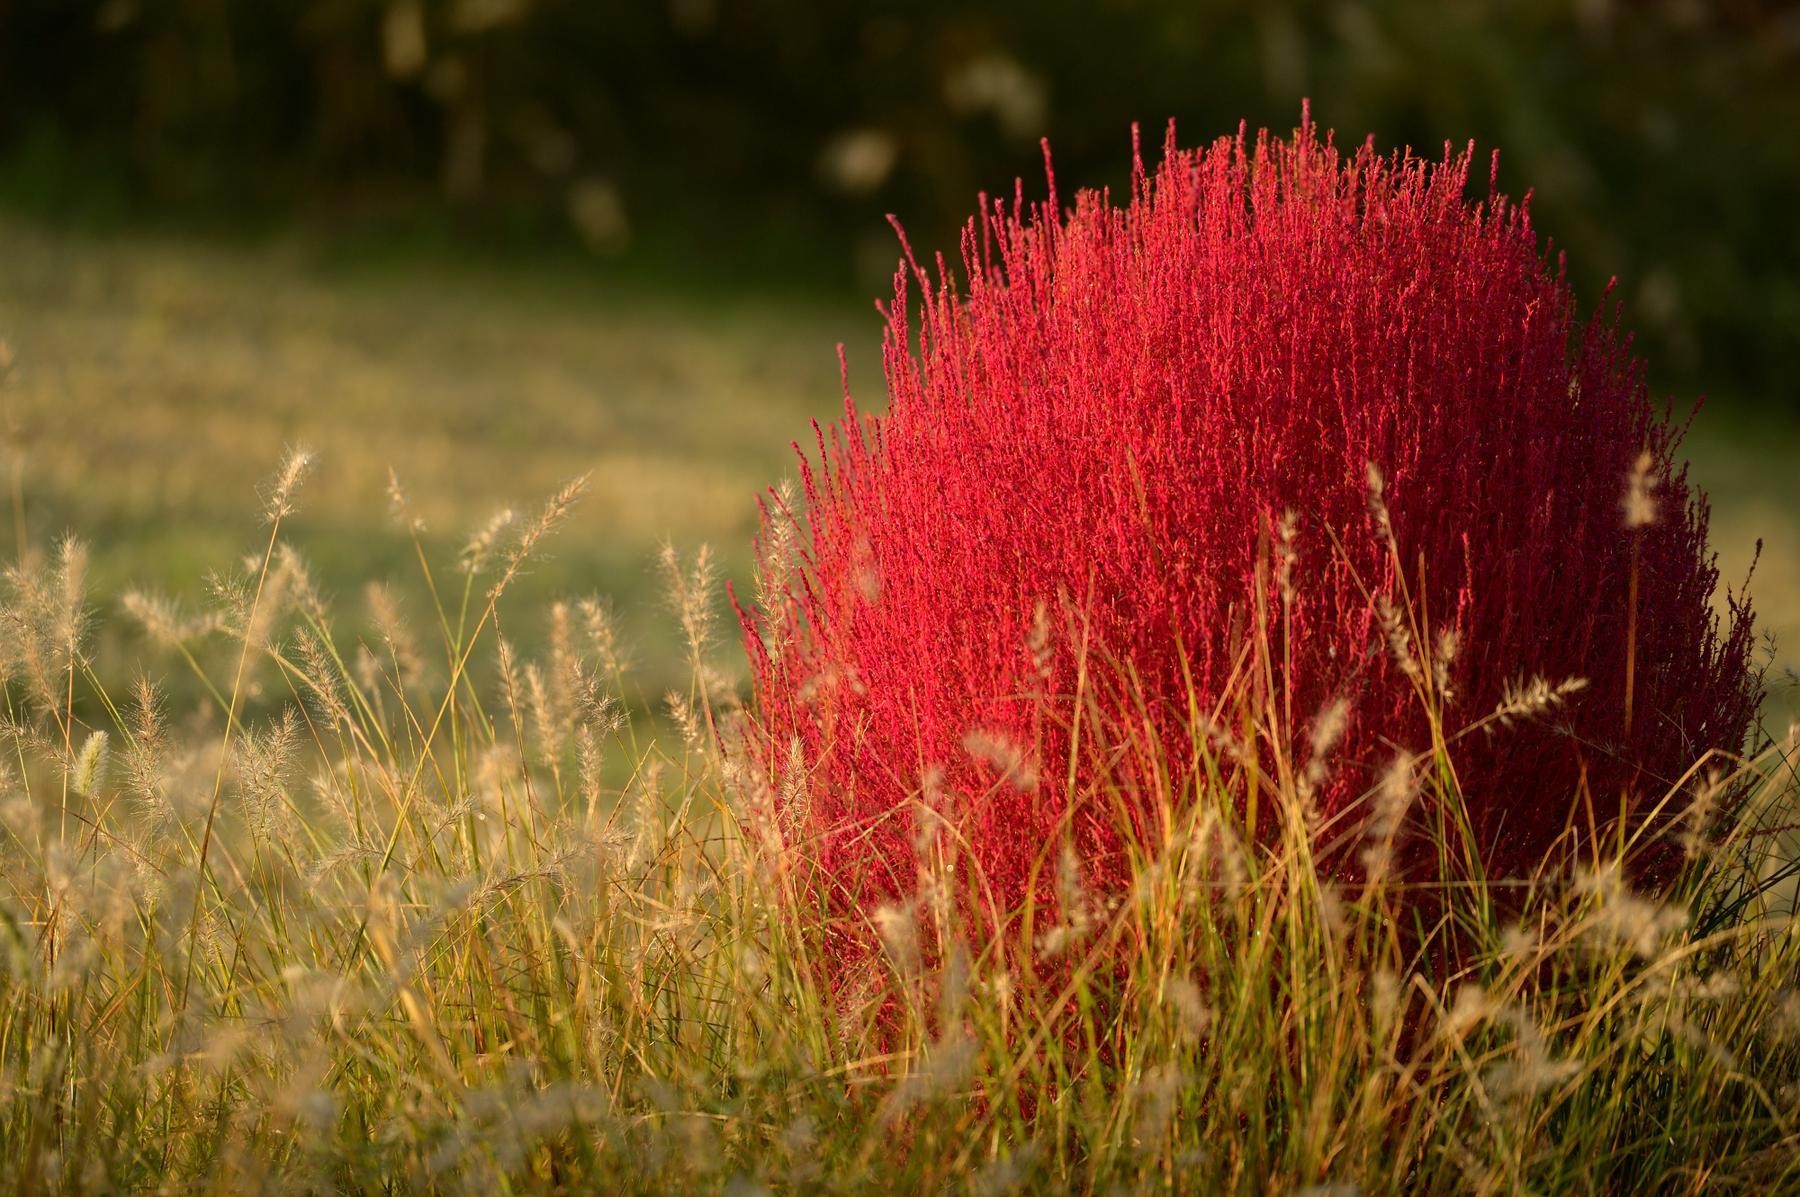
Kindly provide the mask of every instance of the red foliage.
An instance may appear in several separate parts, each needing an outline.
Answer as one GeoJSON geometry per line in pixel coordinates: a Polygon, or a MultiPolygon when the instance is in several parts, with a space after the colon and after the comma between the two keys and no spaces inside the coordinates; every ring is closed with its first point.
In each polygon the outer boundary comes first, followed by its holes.
{"type": "MultiPolygon", "coordinates": [[[[910,890],[915,872],[907,802],[930,770],[1001,902],[1018,900],[1034,861],[1054,859],[1070,797],[1067,743],[1080,638],[1133,671],[1171,768],[1190,758],[1189,682],[1203,709],[1225,690],[1254,620],[1289,664],[1275,671],[1276,702],[1301,746],[1316,715],[1344,698],[1348,717],[1317,800],[1327,815],[1363,793],[1397,750],[1429,746],[1427,713],[1376,607],[1381,595],[1429,616],[1428,640],[1453,631],[1448,733],[1484,717],[1520,679],[1582,677],[1591,683],[1546,719],[1462,739],[1454,756],[1491,871],[1529,872],[1560,833],[1584,779],[1597,810],[1641,815],[1706,748],[1739,749],[1760,696],[1745,605],[1722,631],[1709,603],[1717,574],[1706,546],[1707,506],[1674,456],[1682,430],[1648,400],[1643,366],[1609,311],[1581,321],[1561,267],[1548,267],[1524,203],[1466,200],[1471,153],[1428,160],[1338,149],[1307,123],[1293,139],[1223,139],[1199,152],[1168,146],[1153,177],[1137,163],[1127,206],[1085,191],[1068,214],[1055,204],[989,203],[963,233],[964,289],[939,258],[935,282],[906,255],[884,339],[890,410],[880,419],[849,412],[804,466],[805,515],[772,504],[762,543],[797,537],[801,550],[771,611],[745,618],[764,764],[779,774],[798,750],[812,772],[799,808],[825,871],[858,901],[910,890]],[[1656,521],[1630,530],[1621,505],[1636,461],[1648,450],[1655,478],[1656,521]],[[1380,467],[1403,580],[1371,514],[1369,464],[1380,467]],[[1282,517],[1292,512],[1296,559],[1283,589],[1282,517]],[[1625,717],[1628,640],[1634,639],[1633,720],[1625,717]],[[1025,763],[1010,785],[1001,776],[1008,744],[1025,763]]],[[[1112,814],[1090,803],[1070,821],[1082,855],[1103,873],[1120,840],[1112,814]]],[[[1428,678],[1435,649],[1412,645],[1428,678]]]]}

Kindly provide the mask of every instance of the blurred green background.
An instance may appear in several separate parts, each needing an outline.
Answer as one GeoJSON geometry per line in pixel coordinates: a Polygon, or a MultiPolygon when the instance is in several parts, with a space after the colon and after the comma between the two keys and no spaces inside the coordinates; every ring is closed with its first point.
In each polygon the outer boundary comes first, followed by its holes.
{"type": "Polygon", "coordinates": [[[497,506],[527,503],[567,474],[593,468],[598,491],[530,584],[537,592],[615,593],[654,661],[664,618],[649,601],[655,541],[714,541],[742,574],[758,489],[790,469],[789,441],[839,406],[833,343],[845,341],[859,395],[878,403],[878,323],[868,303],[886,289],[896,248],[882,215],[897,212],[920,248],[948,248],[980,189],[1041,191],[1040,135],[1052,138],[1061,190],[1124,182],[1134,120],[1154,147],[1172,116],[1189,144],[1257,125],[1291,129],[1303,95],[1340,139],[1437,151],[1445,141],[1502,149],[1502,187],[1532,193],[1539,229],[1565,251],[1583,302],[1596,303],[1613,276],[1661,393],[1711,399],[1690,442],[1697,475],[1716,497],[1715,539],[1727,578],[1738,580],[1764,538],[1754,591],[1786,667],[1800,635],[1800,242],[1790,211],[1800,178],[1800,8],[1774,3],[1410,0],[1388,3],[828,3],[793,0],[0,0],[0,332],[17,359],[0,393],[34,539],[73,527],[95,541],[102,588],[138,581],[185,593],[255,537],[255,484],[292,440],[319,448],[323,470],[303,501],[303,547],[341,589],[407,569],[404,541],[386,513],[387,466],[396,468],[446,556],[497,506]]]}

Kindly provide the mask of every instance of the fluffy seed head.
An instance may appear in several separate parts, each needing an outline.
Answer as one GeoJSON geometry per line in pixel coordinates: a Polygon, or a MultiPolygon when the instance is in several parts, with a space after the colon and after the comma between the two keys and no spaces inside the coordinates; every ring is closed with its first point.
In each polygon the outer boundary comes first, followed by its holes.
{"type": "Polygon", "coordinates": [[[1636,530],[1647,527],[1655,522],[1657,513],[1654,492],[1657,483],[1655,458],[1650,451],[1646,450],[1638,456],[1631,469],[1623,502],[1624,520],[1627,529],[1636,530]]]}
{"type": "Polygon", "coordinates": [[[285,518],[292,513],[294,497],[314,461],[313,453],[303,447],[296,446],[288,451],[280,469],[268,487],[265,505],[265,517],[272,522],[285,518]]]}

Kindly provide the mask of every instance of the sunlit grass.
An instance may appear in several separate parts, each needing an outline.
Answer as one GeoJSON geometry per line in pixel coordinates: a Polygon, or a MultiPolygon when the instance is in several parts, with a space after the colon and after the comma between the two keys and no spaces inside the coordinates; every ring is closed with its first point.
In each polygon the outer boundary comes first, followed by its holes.
{"type": "MultiPolygon", "coordinates": [[[[1123,891],[1088,894],[1047,844],[1042,867],[1063,876],[1055,905],[1002,912],[998,936],[967,918],[983,879],[949,827],[921,818],[925,866],[911,896],[862,915],[831,904],[777,786],[734,752],[737,703],[711,630],[705,560],[665,561],[688,683],[657,698],[668,722],[653,742],[620,717],[637,687],[609,620],[594,606],[520,607],[510,588],[571,524],[578,484],[454,561],[414,560],[431,608],[413,621],[337,608],[320,593],[288,539],[299,460],[265,487],[261,540],[183,623],[138,600],[170,677],[189,676],[205,697],[175,708],[149,683],[112,691],[89,665],[94,623],[122,618],[85,588],[86,552],[68,543],[11,571],[6,602],[8,760],[0,797],[0,1187],[10,1191],[1007,1191],[1082,1190],[1454,1192],[1783,1191],[1800,1177],[1800,938],[1774,825],[1793,816],[1794,733],[1752,759],[1703,761],[1676,794],[1683,878],[1663,897],[1631,888],[1635,842],[1515,885],[1459,863],[1448,743],[1400,760],[1369,803],[1352,875],[1320,864],[1301,770],[1262,760],[1221,727],[1197,727],[1195,783],[1156,794],[1123,891]],[[1283,830],[1272,839],[1246,827],[1240,798],[1252,775],[1283,830]],[[1402,843],[1437,844],[1432,886],[1402,843]],[[537,622],[542,651],[519,654],[507,638],[537,622]]],[[[1553,711],[1556,686],[1522,689],[1491,725],[1553,711]]],[[[1135,751],[1132,728],[1089,728],[1091,751],[1135,751]]],[[[1246,694],[1228,726],[1253,729],[1259,714],[1246,694]]]]}

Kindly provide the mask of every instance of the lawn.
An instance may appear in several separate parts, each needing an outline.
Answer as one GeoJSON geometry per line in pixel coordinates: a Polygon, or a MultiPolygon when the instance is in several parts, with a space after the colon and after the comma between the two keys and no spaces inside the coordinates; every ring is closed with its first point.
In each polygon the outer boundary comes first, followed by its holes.
{"type": "Polygon", "coordinates": [[[359,268],[299,243],[248,248],[154,240],[73,237],[0,222],[0,332],[17,359],[3,399],[6,427],[20,451],[28,537],[42,545],[71,529],[95,544],[95,583],[103,596],[132,584],[197,598],[205,575],[250,550],[257,534],[258,488],[290,444],[311,447],[319,462],[302,500],[293,535],[326,585],[340,591],[383,576],[417,598],[412,550],[389,501],[390,468],[426,530],[427,549],[449,557],[500,509],[525,510],[575,474],[590,474],[592,487],[550,556],[523,583],[528,596],[598,594],[613,600],[652,677],[671,647],[655,564],[663,540],[688,553],[709,542],[738,577],[748,565],[760,491],[794,469],[791,441],[810,437],[808,420],[842,411],[834,343],[848,341],[865,395],[878,396],[878,322],[871,308],[836,297],[699,293],[611,283],[601,275],[428,264],[359,268]]]}

